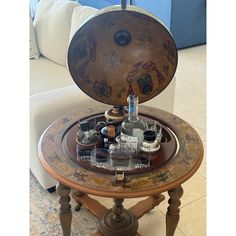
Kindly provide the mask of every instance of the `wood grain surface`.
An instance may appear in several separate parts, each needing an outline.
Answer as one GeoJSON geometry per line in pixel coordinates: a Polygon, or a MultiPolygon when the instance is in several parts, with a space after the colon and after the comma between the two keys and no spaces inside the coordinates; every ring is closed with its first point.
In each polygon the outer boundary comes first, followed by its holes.
{"type": "Polygon", "coordinates": [[[81,192],[101,196],[115,198],[127,198],[149,196],[164,192],[179,186],[188,179],[196,172],[200,165],[203,157],[203,147],[201,139],[197,133],[188,123],[176,116],[162,110],[156,109],[150,107],[140,106],[141,112],[155,116],[165,125],[173,130],[179,142],[179,148],[177,153],[167,164],[156,170],[141,174],[136,174],[127,176],[127,183],[121,186],[113,186],[112,182],[113,176],[97,173],[80,166],[70,159],[63,151],[56,148],[63,138],[64,131],[78,119],[89,115],[107,110],[109,107],[104,104],[99,107],[93,107],[82,110],[72,114],[67,115],[55,121],[42,135],[39,142],[38,151],[40,160],[47,172],[59,182],[71,188],[81,192]]]}

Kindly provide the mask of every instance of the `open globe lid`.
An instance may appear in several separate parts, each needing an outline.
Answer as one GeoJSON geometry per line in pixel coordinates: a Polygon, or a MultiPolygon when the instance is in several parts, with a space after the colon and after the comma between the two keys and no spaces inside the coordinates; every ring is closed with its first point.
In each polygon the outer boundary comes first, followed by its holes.
{"type": "Polygon", "coordinates": [[[134,6],[127,6],[125,10],[118,6],[111,6],[100,11],[87,20],[77,31],[74,35],[70,43],[67,58],[67,62],[70,73],[77,86],[89,96],[100,102],[112,105],[127,105],[127,95],[134,94],[139,96],[139,103],[147,101],[156,96],[164,90],[173,78],[176,70],[178,57],[175,43],[168,29],[152,14],[144,10],[134,6]]]}

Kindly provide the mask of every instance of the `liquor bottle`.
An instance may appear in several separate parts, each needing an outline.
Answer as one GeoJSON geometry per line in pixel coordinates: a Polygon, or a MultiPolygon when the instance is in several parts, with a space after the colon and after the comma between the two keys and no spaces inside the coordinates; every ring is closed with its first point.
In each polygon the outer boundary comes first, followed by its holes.
{"type": "Polygon", "coordinates": [[[138,109],[139,97],[134,95],[130,95],[128,98],[129,102],[129,111],[128,118],[123,121],[121,125],[121,135],[125,135],[129,137],[129,141],[133,146],[137,153],[139,151],[142,145],[143,139],[143,133],[146,128],[146,126],[144,122],[138,117],[138,109]]]}

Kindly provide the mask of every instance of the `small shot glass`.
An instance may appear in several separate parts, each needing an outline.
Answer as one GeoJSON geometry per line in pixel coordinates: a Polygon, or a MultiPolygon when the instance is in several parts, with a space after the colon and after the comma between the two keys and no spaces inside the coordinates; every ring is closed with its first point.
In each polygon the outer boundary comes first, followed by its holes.
{"type": "Polygon", "coordinates": [[[96,148],[92,150],[91,155],[91,165],[94,166],[102,168],[107,168],[105,169],[109,168],[110,164],[110,158],[109,151],[107,149],[101,148],[96,148]]]}

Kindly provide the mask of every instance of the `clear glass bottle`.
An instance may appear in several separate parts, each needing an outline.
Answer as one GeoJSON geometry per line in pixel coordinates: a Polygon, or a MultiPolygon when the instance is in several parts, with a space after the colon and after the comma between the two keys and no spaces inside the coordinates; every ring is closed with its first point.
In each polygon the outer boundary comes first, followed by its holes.
{"type": "Polygon", "coordinates": [[[134,95],[130,95],[128,98],[129,102],[129,113],[128,118],[123,121],[121,125],[121,135],[126,135],[129,137],[129,141],[134,147],[137,153],[140,149],[143,141],[143,133],[146,128],[146,126],[144,122],[138,117],[138,109],[139,97],[134,95]]]}

